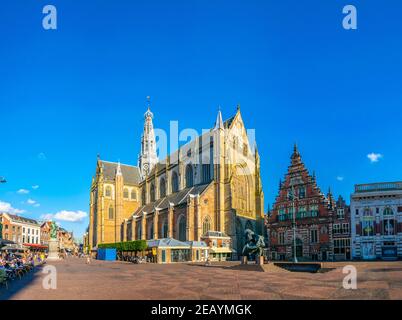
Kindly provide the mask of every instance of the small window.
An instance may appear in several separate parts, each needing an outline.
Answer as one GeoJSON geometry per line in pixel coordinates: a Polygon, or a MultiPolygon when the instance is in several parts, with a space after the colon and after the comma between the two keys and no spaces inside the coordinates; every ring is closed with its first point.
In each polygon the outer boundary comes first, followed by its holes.
{"type": "Polygon", "coordinates": [[[133,189],[131,192],[131,198],[132,200],[136,200],[137,198],[137,194],[135,190],[133,189]]]}
{"type": "Polygon", "coordinates": [[[110,186],[107,186],[105,192],[105,196],[107,197],[111,197],[112,190],[110,186]]]}
{"type": "Polygon", "coordinates": [[[123,193],[123,195],[124,199],[128,199],[129,197],[129,192],[127,188],[124,188],[123,193]]]}
{"type": "Polygon", "coordinates": [[[311,230],[311,243],[317,243],[318,241],[318,232],[315,228],[314,230],[311,230]]]}
{"type": "Polygon", "coordinates": [[[114,210],[112,206],[109,207],[108,215],[110,220],[114,219],[114,210]]]}

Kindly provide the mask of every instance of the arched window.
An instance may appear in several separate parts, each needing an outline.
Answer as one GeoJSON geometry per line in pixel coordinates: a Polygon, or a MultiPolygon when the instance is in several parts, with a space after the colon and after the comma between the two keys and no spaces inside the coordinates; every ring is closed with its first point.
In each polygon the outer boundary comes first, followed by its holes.
{"type": "Polygon", "coordinates": [[[166,192],[165,179],[163,178],[160,179],[160,184],[159,188],[160,198],[162,198],[166,196],[166,192]]]}
{"type": "Polygon", "coordinates": [[[167,219],[165,219],[162,226],[162,238],[167,238],[168,236],[168,223],[167,219]]]}
{"type": "Polygon", "coordinates": [[[112,219],[110,220],[114,219],[114,208],[111,206],[110,206],[108,211],[108,215],[109,219],[112,219]]]}
{"type": "Polygon", "coordinates": [[[365,208],[363,212],[363,221],[361,222],[362,226],[362,236],[374,236],[374,217],[372,211],[369,209],[371,208],[365,208]]]}
{"type": "Polygon", "coordinates": [[[153,221],[149,222],[148,228],[148,232],[147,237],[148,240],[153,239],[153,222],[151,222],[153,221]]]}
{"type": "Polygon", "coordinates": [[[183,215],[179,218],[178,229],[179,233],[178,235],[179,239],[177,240],[182,241],[186,241],[186,219],[183,215]]]}
{"type": "Polygon", "coordinates": [[[137,198],[137,194],[135,190],[133,189],[131,192],[131,198],[132,200],[136,200],[137,198]]]}
{"type": "Polygon", "coordinates": [[[186,187],[192,187],[193,185],[193,169],[191,164],[188,164],[186,167],[185,173],[186,181],[186,187]]]}
{"type": "Polygon", "coordinates": [[[136,239],[141,239],[142,237],[141,231],[142,233],[141,223],[139,220],[137,223],[137,226],[136,239]]]}
{"type": "Polygon", "coordinates": [[[171,180],[172,180],[172,184],[171,182],[172,188],[172,193],[178,192],[179,188],[178,180],[178,176],[176,172],[173,172],[171,180]]]}
{"type": "Polygon", "coordinates": [[[386,207],[383,212],[383,215],[393,215],[393,212],[391,208],[390,207],[386,207]]]}
{"type": "Polygon", "coordinates": [[[105,195],[107,197],[111,197],[112,189],[110,186],[106,186],[105,195]]]}
{"type": "Polygon", "coordinates": [[[209,231],[211,230],[211,220],[209,216],[205,217],[205,218],[203,222],[202,229],[202,234],[204,235],[209,231]]]}
{"type": "Polygon", "coordinates": [[[146,196],[145,187],[143,187],[142,192],[142,205],[145,205],[146,203],[146,196]]]}
{"type": "Polygon", "coordinates": [[[128,199],[129,197],[129,192],[127,188],[124,188],[123,191],[123,195],[124,199],[128,199]]]}
{"type": "Polygon", "coordinates": [[[154,184],[151,184],[150,189],[150,201],[153,202],[155,201],[155,189],[154,184]]]}

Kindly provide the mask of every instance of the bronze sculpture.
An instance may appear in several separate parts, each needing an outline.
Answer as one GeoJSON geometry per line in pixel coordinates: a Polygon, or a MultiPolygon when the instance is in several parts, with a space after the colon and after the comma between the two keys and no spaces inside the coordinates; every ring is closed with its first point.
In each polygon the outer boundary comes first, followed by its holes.
{"type": "Polygon", "coordinates": [[[242,251],[242,255],[245,256],[249,257],[251,255],[259,256],[263,256],[263,249],[265,246],[264,237],[256,234],[251,230],[246,228],[245,233],[245,239],[246,243],[242,251]]]}

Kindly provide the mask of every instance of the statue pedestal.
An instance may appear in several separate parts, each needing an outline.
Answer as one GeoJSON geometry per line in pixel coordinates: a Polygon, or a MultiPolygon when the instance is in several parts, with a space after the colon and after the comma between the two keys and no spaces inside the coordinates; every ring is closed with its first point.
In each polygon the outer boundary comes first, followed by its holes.
{"type": "Polygon", "coordinates": [[[49,250],[47,260],[59,260],[58,244],[58,240],[56,239],[50,239],[49,242],[49,250]]]}
{"type": "Polygon", "coordinates": [[[248,260],[247,256],[241,256],[241,264],[243,264],[247,265],[248,264],[248,260]]]}
{"type": "Polygon", "coordinates": [[[256,264],[259,265],[263,265],[264,263],[264,256],[256,256],[256,264]]]}

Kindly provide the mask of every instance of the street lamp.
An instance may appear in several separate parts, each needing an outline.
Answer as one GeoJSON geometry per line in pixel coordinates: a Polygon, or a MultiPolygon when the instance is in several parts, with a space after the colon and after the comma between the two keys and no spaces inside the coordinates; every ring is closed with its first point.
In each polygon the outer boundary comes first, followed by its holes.
{"type": "Polygon", "coordinates": [[[296,219],[295,200],[295,193],[294,186],[292,183],[292,198],[293,216],[293,261],[294,263],[298,263],[296,252],[296,219]]]}

